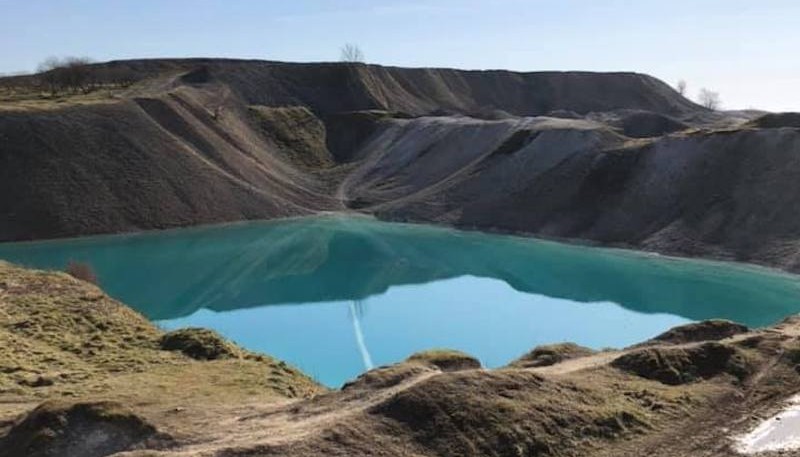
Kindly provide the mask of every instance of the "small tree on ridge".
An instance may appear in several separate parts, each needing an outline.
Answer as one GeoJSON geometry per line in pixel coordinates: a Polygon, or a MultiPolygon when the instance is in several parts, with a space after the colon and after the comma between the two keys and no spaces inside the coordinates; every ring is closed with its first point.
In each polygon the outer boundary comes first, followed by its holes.
{"type": "Polygon", "coordinates": [[[687,84],[685,80],[682,79],[678,81],[676,85],[676,89],[679,94],[683,96],[685,96],[687,91],[687,84]]]}
{"type": "Polygon", "coordinates": [[[710,90],[706,88],[702,88],[699,93],[698,98],[700,104],[706,108],[712,110],[716,110],[720,108],[721,102],[719,93],[715,91],[710,90]]]}
{"type": "Polygon", "coordinates": [[[340,60],[344,62],[357,63],[364,63],[364,55],[360,48],[356,44],[346,43],[341,49],[340,60]]]}

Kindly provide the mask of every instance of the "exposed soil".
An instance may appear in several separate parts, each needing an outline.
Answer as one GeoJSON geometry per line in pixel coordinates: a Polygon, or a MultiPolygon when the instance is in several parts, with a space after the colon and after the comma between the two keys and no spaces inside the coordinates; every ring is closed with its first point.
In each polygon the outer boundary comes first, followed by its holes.
{"type": "Polygon", "coordinates": [[[7,435],[0,442],[0,451],[9,455],[25,455],[31,457],[51,457],[70,456],[101,457],[140,447],[155,448],[168,446],[171,440],[169,436],[159,434],[151,424],[117,404],[109,402],[77,403],[58,401],[46,401],[23,417],[11,427],[7,435]]]}

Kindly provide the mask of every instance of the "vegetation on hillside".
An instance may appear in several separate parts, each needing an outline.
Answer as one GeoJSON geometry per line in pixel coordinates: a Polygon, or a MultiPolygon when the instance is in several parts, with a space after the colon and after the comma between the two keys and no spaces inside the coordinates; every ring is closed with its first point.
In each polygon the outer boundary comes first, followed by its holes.
{"type": "Polygon", "coordinates": [[[36,109],[51,108],[65,103],[76,104],[95,103],[115,99],[123,91],[137,82],[139,78],[135,72],[125,65],[111,63],[105,64],[95,64],[87,57],[71,57],[59,58],[51,57],[40,63],[37,73],[0,78],[0,109],[36,109]]]}

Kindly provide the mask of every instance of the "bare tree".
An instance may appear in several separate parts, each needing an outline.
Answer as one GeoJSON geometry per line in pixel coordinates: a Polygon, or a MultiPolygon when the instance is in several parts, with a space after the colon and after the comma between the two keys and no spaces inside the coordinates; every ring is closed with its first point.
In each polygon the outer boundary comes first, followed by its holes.
{"type": "Polygon", "coordinates": [[[67,57],[64,60],[65,75],[67,88],[68,87],[75,91],[81,91],[88,94],[98,83],[93,72],[89,66],[91,59],[84,57],[67,57]]]}
{"type": "Polygon", "coordinates": [[[38,65],[37,70],[41,84],[47,88],[51,94],[55,94],[59,90],[60,74],[60,68],[62,64],[61,60],[56,57],[49,57],[38,65]]]}
{"type": "Polygon", "coordinates": [[[349,62],[353,63],[358,62],[364,62],[364,55],[360,48],[356,44],[346,43],[341,49],[340,60],[344,62],[349,62]]]}
{"type": "Polygon", "coordinates": [[[682,79],[678,81],[676,85],[676,89],[679,94],[683,96],[685,96],[687,91],[687,84],[685,80],[682,79]]]}
{"type": "Polygon", "coordinates": [[[702,88],[699,93],[698,98],[700,104],[706,108],[712,110],[716,110],[720,108],[721,102],[720,96],[718,92],[710,90],[706,88],[702,88]]]}
{"type": "Polygon", "coordinates": [[[90,66],[91,60],[85,57],[68,57],[61,59],[54,57],[49,57],[38,66],[39,78],[42,84],[53,94],[61,90],[81,91],[87,93],[94,89],[99,83],[96,73],[90,66]]]}

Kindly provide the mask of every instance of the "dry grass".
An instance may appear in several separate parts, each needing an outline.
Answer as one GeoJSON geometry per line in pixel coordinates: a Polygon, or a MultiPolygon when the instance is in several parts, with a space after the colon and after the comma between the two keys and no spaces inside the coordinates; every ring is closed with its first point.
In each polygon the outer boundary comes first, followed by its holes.
{"type": "Polygon", "coordinates": [[[435,367],[444,371],[456,371],[468,369],[477,369],[481,368],[481,364],[478,359],[470,355],[460,351],[445,349],[433,349],[416,353],[409,357],[405,362],[418,363],[435,367]]]}
{"type": "Polygon", "coordinates": [[[554,344],[538,346],[518,359],[512,362],[509,366],[518,368],[541,367],[554,365],[563,361],[576,358],[590,355],[595,352],[588,348],[583,347],[573,343],[557,343],[554,344]]]}
{"type": "MultiPolygon", "coordinates": [[[[256,390],[260,397],[280,398],[309,396],[324,390],[305,375],[281,361],[247,351],[225,341],[225,346],[235,350],[236,357],[214,362],[199,361],[180,352],[161,349],[163,333],[144,317],[112,299],[90,283],[76,280],[64,273],[27,270],[0,261],[0,401],[14,397],[51,398],[112,395],[138,397],[144,385],[152,383],[161,387],[163,392],[185,390],[187,378],[200,390],[219,383],[218,377],[226,377],[228,386],[227,393],[246,396],[256,390]]],[[[147,401],[167,401],[155,392],[148,392],[147,401]]]]}
{"type": "Polygon", "coordinates": [[[5,87],[0,87],[0,113],[4,111],[37,111],[58,109],[78,105],[85,105],[103,103],[114,103],[119,101],[127,89],[115,86],[102,87],[87,94],[81,93],[64,93],[52,94],[31,88],[5,87]]]}
{"type": "Polygon", "coordinates": [[[255,105],[248,108],[250,115],[262,134],[275,144],[281,152],[291,163],[304,168],[315,169],[332,167],[334,163],[326,145],[326,132],[325,125],[311,111],[304,107],[282,107],[278,108],[255,105]]]}

